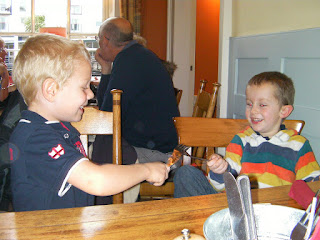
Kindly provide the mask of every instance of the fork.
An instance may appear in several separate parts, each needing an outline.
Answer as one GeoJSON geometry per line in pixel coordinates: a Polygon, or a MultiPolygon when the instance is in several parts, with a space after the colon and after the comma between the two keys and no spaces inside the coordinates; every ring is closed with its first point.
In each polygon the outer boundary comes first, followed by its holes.
{"type": "Polygon", "coordinates": [[[193,159],[197,159],[203,161],[208,161],[208,159],[197,157],[190,155],[187,151],[190,147],[187,146],[182,144],[180,144],[176,146],[175,149],[179,151],[181,154],[189,157],[193,159]]]}

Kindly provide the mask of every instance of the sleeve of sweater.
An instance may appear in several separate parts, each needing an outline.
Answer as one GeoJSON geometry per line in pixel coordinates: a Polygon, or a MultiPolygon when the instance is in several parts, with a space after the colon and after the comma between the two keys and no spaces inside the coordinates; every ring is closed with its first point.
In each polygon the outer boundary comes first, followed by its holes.
{"type": "MultiPolygon", "coordinates": [[[[235,135],[234,137],[226,149],[226,154],[225,158],[228,163],[229,163],[227,171],[230,172],[236,177],[238,176],[241,170],[241,160],[242,156],[243,146],[241,139],[238,135],[235,135]]],[[[209,173],[209,177],[210,183],[215,190],[218,191],[223,191],[225,187],[223,179],[223,174],[217,174],[210,171],[209,173]]]]}
{"type": "Polygon", "coordinates": [[[315,156],[308,140],[307,139],[300,150],[299,149],[298,156],[298,160],[295,168],[296,174],[296,180],[303,180],[307,182],[318,180],[319,180],[320,172],[320,168],[315,158],[315,156]]]}

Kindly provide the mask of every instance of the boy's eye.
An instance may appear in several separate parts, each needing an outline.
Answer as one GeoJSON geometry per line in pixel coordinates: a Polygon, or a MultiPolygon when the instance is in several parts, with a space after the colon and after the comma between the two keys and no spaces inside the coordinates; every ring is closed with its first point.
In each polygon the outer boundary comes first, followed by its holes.
{"type": "Polygon", "coordinates": [[[246,103],[247,106],[250,107],[252,106],[252,103],[246,103]]]}
{"type": "Polygon", "coordinates": [[[261,107],[265,107],[267,105],[265,104],[260,104],[261,107]]]}

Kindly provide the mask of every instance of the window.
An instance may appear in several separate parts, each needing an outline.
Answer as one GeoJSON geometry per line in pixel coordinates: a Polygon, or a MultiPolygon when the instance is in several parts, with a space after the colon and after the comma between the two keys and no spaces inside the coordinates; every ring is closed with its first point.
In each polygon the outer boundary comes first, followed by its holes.
{"type": "Polygon", "coordinates": [[[3,15],[11,15],[11,0],[0,0],[0,14],[3,15]]]}
{"type": "Polygon", "coordinates": [[[80,31],[80,24],[78,23],[78,19],[73,18],[71,21],[71,30],[75,32],[80,31]]]}
{"type": "Polygon", "coordinates": [[[81,6],[79,5],[71,5],[71,15],[81,15],[82,11],[81,6]]]}
{"type": "Polygon", "coordinates": [[[3,30],[7,29],[6,28],[5,18],[4,17],[0,17],[0,31],[3,30]]]}
{"type": "Polygon", "coordinates": [[[97,47],[94,36],[96,36],[103,19],[107,18],[109,14],[105,13],[109,10],[109,5],[111,6],[117,1],[113,0],[53,0],[0,0],[0,34],[6,43],[8,50],[7,58],[9,71],[13,61],[19,50],[27,38],[40,32],[41,27],[42,28],[62,27],[66,29],[68,39],[81,40],[85,42],[95,42],[95,43],[87,47],[93,57],[97,47]],[[32,12],[34,15],[34,23],[32,20],[32,12]]]}
{"type": "Polygon", "coordinates": [[[7,32],[10,33],[21,33],[31,35],[39,32],[39,28],[44,27],[67,27],[68,37],[72,37],[74,32],[79,32],[79,27],[77,27],[72,30],[72,24],[76,24],[83,27],[82,34],[86,35],[94,33],[96,34],[103,19],[104,18],[103,9],[108,9],[109,4],[109,0],[53,0],[17,0],[13,1],[9,0],[0,0],[0,16],[5,20],[3,21],[9,26],[0,30],[1,33],[7,32]],[[36,21],[32,24],[32,13],[33,13],[36,21]],[[32,12],[32,2],[34,7],[32,12]]]}

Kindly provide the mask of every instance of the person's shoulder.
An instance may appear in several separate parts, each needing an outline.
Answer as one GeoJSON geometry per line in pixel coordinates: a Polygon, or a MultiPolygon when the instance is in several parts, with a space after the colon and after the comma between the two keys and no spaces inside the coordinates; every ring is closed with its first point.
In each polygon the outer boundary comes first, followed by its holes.
{"type": "Polygon", "coordinates": [[[158,58],[156,54],[151,50],[137,43],[135,43],[124,49],[118,54],[119,56],[123,55],[129,57],[138,57],[136,56],[142,57],[146,57],[146,56],[154,58],[154,57],[158,58]]]}
{"type": "Polygon", "coordinates": [[[134,44],[129,47],[125,49],[122,50],[116,57],[114,61],[114,68],[126,68],[129,72],[131,68],[132,70],[141,69],[145,70],[148,69],[151,71],[151,68],[155,66],[163,66],[158,57],[150,50],[144,47],[139,44],[134,44]]]}
{"type": "Polygon", "coordinates": [[[302,135],[299,134],[296,130],[292,129],[283,129],[285,130],[281,130],[280,132],[282,135],[286,135],[289,142],[290,141],[297,141],[303,143],[307,141],[307,138],[302,135]]]}
{"type": "Polygon", "coordinates": [[[252,137],[257,135],[255,131],[249,126],[246,126],[245,128],[235,135],[236,136],[240,137],[241,138],[248,137],[248,136],[252,137]]]}
{"type": "Polygon", "coordinates": [[[14,130],[10,139],[10,141],[29,141],[27,140],[31,138],[33,139],[44,138],[49,135],[48,133],[53,131],[46,119],[34,112],[28,110],[24,110],[21,114],[21,118],[18,123],[14,130]]]}
{"type": "Polygon", "coordinates": [[[289,140],[290,141],[294,141],[299,142],[303,144],[307,141],[308,141],[308,139],[302,135],[300,135],[294,130],[290,130],[295,132],[295,134],[290,135],[289,140]]]}

